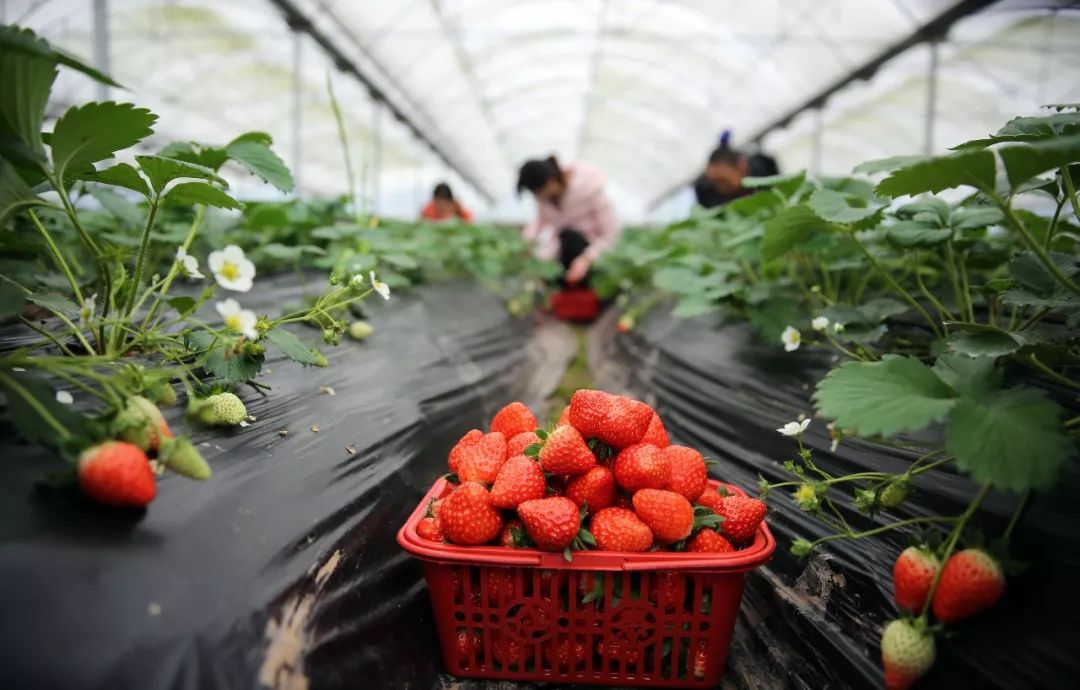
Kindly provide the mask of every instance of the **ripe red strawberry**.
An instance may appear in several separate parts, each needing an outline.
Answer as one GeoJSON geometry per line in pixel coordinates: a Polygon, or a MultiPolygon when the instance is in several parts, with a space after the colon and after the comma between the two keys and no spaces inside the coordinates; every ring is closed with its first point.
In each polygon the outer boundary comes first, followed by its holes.
{"type": "Polygon", "coordinates": [[[597,431],[603,427],[613,400],[616,396],[599,390],[581,389],[572,394],[569,406],[565,412],[568,422],[586,436],[597,437],[597,431]]]}
{"type": "Polygon", "coordinates": [[[568,480],[565,489],[565,496],[569,498],[580,507],[586,507],[590,513],[595,513],[611,505],[615,496],[615,486],[614,475],[609,468],[597,465],[582,474],[568,480]]]}
{"type": "Polygon", "coordinates": [[[900,610],[916,613],[920,612],[925,603],[934,579],[940,567],[940,561],[935,554],[927,549],[911,546],[900,553],[895,562],[893,570],[894,586],[894,600],[900,610]]]}
{"type": "Polygon", "coordinates": [[[944,623],[960,620],[993,606],[1004,593],[1006,583],[1003,571],[995,559],[983,549],[969,548],[952,555],[944,565],[937,589],[933,595],[932,607],[935,618],[944,623]]]}
{"type": "Polygon", "coordinates": [[[661,489],[666,482],[667,472],[667,467],[660,449],[650,445],[638,444],[627,447],[618,453],[612,466],[617,485],[624,490],[632,493],[645,488],[661,489]]]}
{"type": "Polygon", "coordinates": [[[648,525],[639,518],[633,511],[624,508],[610,507],[599,511],[593,516],[590,525],[592,533],[596,541],[597,549],[609,551],[641,552],[650,549],[653,543],[653,534],[648,525]]]}
{"type": "Polygon", "coordinates": [[[766,504],[757,499],[741,496],[734,495],[723,498],[721,509],[718,513],[724,520],[722,527],[723,534],[734,542],[739,543],[753,540],[767,512],[766,504]]]}
{"type": "Polygon", "coordinates": [[[524,449],[535,443],[539,443],[541,439],[532,431],[521,433],[509,438],[507,442],[507,457],[510,458],[524,454],[524,449]]]}
{"type": "Polygon", "coordinates": [[[525,501],[544,497],[546,489],[545,477],[539,465],[532,459],[525,456],[517,456],[506,461],[499,471],[490,492],[493,507],[504,509],[516,509],[519,504],[525,501]]]}
{"type": "Polygon", "coordinates": [[[694,449],[682,446],[669,446],[661,450],[662,457],[667,470],[667,477],[663,488],[680,494],[692,501],[696,500],[707,488],[708,477],[706,464],[701,454],[694,449]]]}
{"type": "Polygon", "coordinates": [[[625,397],[619,396],[613,402],[609,411],[603,427],[598,435],[599,439],[613,448],[620,449],[640,442],[648,430],[655,413],[647,404],[625,397]]]}
{"type": "Polygon", "coordinates": [[[159,408],[147,398],[137,395],[129,398],[125,407],[116,417],[114,429],[121,439],[138,446],[145,451],[157,451],[163,440],[174,437],[159,408]]]}
{"type": "Polygon", "coordinates": [[[544,471],[559,475],[577,475],[585,472],[596,464],[596,460],[581,434],[573,426],[561,426],[551,431],[542,442],[542,446],[538,454],[539,462],[544,471]]]}
{"type": "Polygon", "coordinates": [[[691,665],[692,673],[695,679],[702,680],[706,677],[709,668],[710,656],[708,652],[707,646],[704,640],[700,640],[694,653],[691,665]]]}
{"type": "Polygon", "coordinates": [[[519,548],[519,544],[515,536],[515,532],[520,536],[525,536],[525,531],[522,523],[518,518],[513,518],[506,521],[499,535],[499,544],[505,547],[512,548],[519,548]]]}
{"type": "Polygon", "coordinates": [[[499,471],[507,458],[505,437],[499,432],[492,432],[485,435],[475,443],[466,447],[462,453],[457,473],[460,482],[474,481],[489,485],[493,483],[499,471]]]}
{"type": "Polygon", "coordinates": [[[502,526],[502,518],[498,511],[492,506],[490,494],[483,485],[475,482],[464,482],[441,502],[440,515],[444,536],[452,543],[463,545],[476,545],[488,543],[497,537],[502,526]]]}
{"type": "Polygon", "coordinates": [[[687,542],[686,548],[686,552],[712,553],[724,553],[731,552],[735,550],[731,543],[713,529],[702,529],[687,542]]]}
{"type": "Polygon", "coordinates": [[[718,514],[720,513],[722,503],[724,496],[719,493],[719,491],[707,486],[705,490],[697,498],[694,502],[698,505],[708,507],[718,514]]]}
{"type": "Polygon", "coordinates": [[[543,650],[545,661],[549,669],[561,673],[569,673],[580,669],[584,663],[588,652],[586,647],[580,638],[571,639],[565,638],[557,641],[553,639],[545,643],[543,650]]]}
{"type": "Polygon", "coordinates": [[[670,445],[670,441],[663,423],[659,415],[654,412],[652,418],[645,434],[639,443],[653,445],[659,448],[665,448],[670,445]]]}
{"type": "Polygon", "coordinates": [[[664,544],[675,543],[689,536],[694,526],[694,511],[688,500],[681,495],[670,491],[654,489],[642,489],[634,494],[632,500],[636,514],[652,531],[656,542],[664,544]]]}
{"type": "Polygon", "coordinates": [[[496,662],[502,666],[520,670],[527,663],[531,660],[534,648],[517,638],[497,631],[492,638],[492,654],[496,662]]]}
{"type": "Polygon", "coordinates": [[[440,519],[433,517],[424,517],[418,524],[416,529],[417,533],[421,538],[437,542],[442,542],[444,538],[440,519]]]}
{"type": "Polygon", "coordinates": [[[144,507],[155,498],[156,490],[154,475],[145,452],[134,444],[121,441],[110,441],[89,448],[82,452],[78,460],[78,473],[80,485],[84,493],[96,501],[111,505],[144,507]]]}
{"type": "Polygon", "coordinates": [[[623,661],[628,669],[636,668],[641,658],[642,648],[625,639],[614,638],[614,639],[598,641],[596,647],[597,654],[608,662],[612,670],[620,668],[623,661]]]}
{"type": "Polygon", "coordinates": [[[665,612],[670,613],[683,610],[686,597],[686,581],[685,576],[669,572],[661,572],[657,574],[655,587],[650,600],[665,612]]]}
{"type": "Polygon", "coordinates": [[[508,439],[522,433],[533,431],[538,428],[537,420],[527,406],[520,402],[511,402],[496,413],[491,423],[491,431],[500,432],[508,439]]]}
{"type": "Polygon", "coordinates": [[[464,435],[450,451],[448,459],[448,468],[451,473],[457,474],[463,457],[467,448],[477,444],[484,436],[483,432],[477,429],[472,429],[464,435]]]}
{"type": "Polygon", "coordinates": [[[538,548],[548,551],[562,551],[570,547],[577,537],[581,527],[581,519],[579,507],[568,498],[560,496],[524,501],[518,506],[517,511],[525,526],[526,531],[538,548]]]}
{"type": "Polygon", "coordinates": [[[481,636],[475,632],[468,632],[463,629],[459,629],[457,635],[457,648],[458,664],[464,667],[469,667],[475,660],[479,660],[482,650],[483,644],[481,636]]]}
{"type": "Polygon", "coordinates": [[[567,405],[562,411],[556,423],[556,426],[562,426],[571,424],[569,417],[569,413],[570,409],[567,405]]]}
{"type": "Polygon", "coordinates": [[[488,570],[486,589],[488,606],[504,606],[511,600],[517,597],[517,587],[513,576],[510,570],[503,568],[492,568],[488,570]]]}
{"type": "Polygon", "coordinates": [[[893,620],[884,627],[881,640],[882,662],[887,690],[905,690],[926,673],[935,660],[935,645],[933,637],[924,630],[918,629],[913,623],[903,620],[893,620]]]}

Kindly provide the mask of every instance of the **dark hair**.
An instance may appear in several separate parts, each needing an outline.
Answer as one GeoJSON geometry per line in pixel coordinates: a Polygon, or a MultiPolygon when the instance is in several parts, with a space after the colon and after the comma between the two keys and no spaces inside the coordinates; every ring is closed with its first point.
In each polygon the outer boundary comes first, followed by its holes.
{"type": "Polygon", "coordinates": [[[725,141],[710,153],[708,160],[708,165],[714,165],[721,164],[734,166],[738,164],[739,160],[743,158],[743,154],[735,149],[729,147],[725,141]]]}
{"type": "Polygon", "coordinates": [[[748,167],[747,174],[751,177],[765,177],[779,174],[779,167],[774,157],[759,152],[748,156],[748,167]]]}
{"type": "Polygon", "coordinates": [[[554,156],[550,156],[543,160],[530,160],[521,166],[516,189],[519,194],[526,189],[534,193],[540,189],[552,178],[563,182],[563,174],[554,156]]]}
{"type": "Polygon", "coordinates": [[[453,197],[452,192],[448,184],[444,182],[440,182],[434,187],[433,197],[436,199],[442,199],[452,201],[453,197]]]}

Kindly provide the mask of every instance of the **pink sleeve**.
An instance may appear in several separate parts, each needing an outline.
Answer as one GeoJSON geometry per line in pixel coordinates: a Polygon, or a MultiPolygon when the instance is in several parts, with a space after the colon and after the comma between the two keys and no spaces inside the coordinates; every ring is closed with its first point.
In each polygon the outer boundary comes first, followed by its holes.
{"type": "Polygon", "coordinates": [[[621,233],[621,227],[615,214],[612,204],[606,195],[601,193],[593,213],[596,225],[597,235],[591,241],[585,253],[591,261],[595,259],[614,245],[621,233]]]}
{"type": "Polygon", "coordinates": [[[522,233],[525,240],[529,242],[534,242],[545,227],[552,225],[552,221],[551,214],[546,205],[538,203],[537,208],[537,216],[524,227],[522,233]]]}

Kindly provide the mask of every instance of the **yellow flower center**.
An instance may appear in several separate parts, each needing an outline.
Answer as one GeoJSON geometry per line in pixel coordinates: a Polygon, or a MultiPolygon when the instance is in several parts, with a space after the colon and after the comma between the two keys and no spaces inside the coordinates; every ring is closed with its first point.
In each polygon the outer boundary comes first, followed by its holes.
{"type": "Polygon", "coordinates": [[[219,271],[220,276],[229,281],[234,281],[238,279],[240,275],[240,270],[238,264],[227,261],[224,262],[219,271]]]}
{"type": "Polygon", "coordinates": [[[816,496],[816,492],[813,486],[809,484],[801,484],[795,492],[795,499],[797,503],[805,503],[813,500],[816,496]]]}
{"type": "Polygon", "coordinates": [[[239,332],[243,331],[243,326],[241,316],[235,314],[225,317],[225,323],[227,327],[234,331],[239,332]]]}

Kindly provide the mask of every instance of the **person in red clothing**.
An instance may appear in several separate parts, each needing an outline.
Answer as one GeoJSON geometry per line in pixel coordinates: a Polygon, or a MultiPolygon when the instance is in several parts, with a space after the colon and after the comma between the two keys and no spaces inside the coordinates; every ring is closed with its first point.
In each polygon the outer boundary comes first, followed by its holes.
{"type": "Polygon", "coordinates": [[[452,192],[448,184],[441,182],[434,188],[432,200],[425,205],[421,214],[423,219],[433,221],[441,221],[451,219],[457,219],[467,222],[472,221],[473,216],[464,206],[454,199],[452,192]]]}

